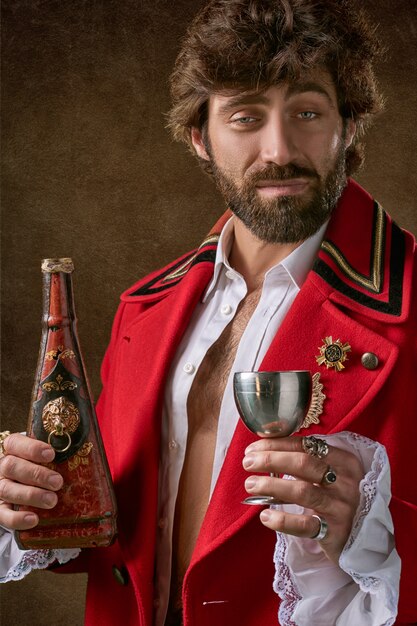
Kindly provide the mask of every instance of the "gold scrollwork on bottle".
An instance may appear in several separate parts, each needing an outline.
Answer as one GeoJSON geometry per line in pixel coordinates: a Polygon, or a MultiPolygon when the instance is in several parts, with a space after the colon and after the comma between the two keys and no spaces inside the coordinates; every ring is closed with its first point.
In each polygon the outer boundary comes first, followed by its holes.
{"type": "Polygon", "coordinates": [[[71,471],[75,469],[81,465],[89,465],[89,460],[88,456],[93,448],[93,444],[90,442],[86,442],[76,453],[73,457],[68,460],[68,467],[71,471]]]}
{"type": "Polygon", "coordinates": [[[57,452],[66,452],[70,447],[72,442],[71,433],[75,432],[80,422],[80,415],[76,406],[65,397],[61,396],[45,404],[42,414],[42,422],[45,429],[49,434],[48,442],[57,452]],[[60,437],[64,438],[65,447],[61,448],[57,448],[53,445],[53,441],[52,437],[60,437]]]}
{"type": "Polygon", "coordinates": [[[75,359],[75,353],[70,349],[66,348],[65,349],[63,345],[59,345],[56,349],[46,352],[45,356],[45,360],[49,361],[56,360],[61,359],[59,360],[64,360],[68,358],[71,359],[75,359]]]}
{"type": "Polygon", "coordinates": [[[42,384],[42,389],[50,393],[52,390],[59,391],[69,390],[73,390],[77,388],[77,384],[72,381],[64,381],[64,378],[59,374],[54,381],[47,382],[42,384]]]}

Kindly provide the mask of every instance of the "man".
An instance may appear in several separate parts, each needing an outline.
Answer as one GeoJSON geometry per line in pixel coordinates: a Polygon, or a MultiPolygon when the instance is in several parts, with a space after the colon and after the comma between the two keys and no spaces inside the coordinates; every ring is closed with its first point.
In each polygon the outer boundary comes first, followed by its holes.
{"type": "MultiPolygon", "coordinates": [[[[393,624],[397,615],[399,559],[394,546],[390,511],[389,464],[392,476],[391,511],[402,569],[397,625],[417,621],[414,593],[416,538],[412,531],[417,499],[407,466],[414,449],[416,392],[408,377],[416,369],[415,338],[416,293],[412,289],[414,243],[357,184],[346,179],[361,159],[357,139],[369,115],[380,105],[371,65],[377,50],[369,25],[347,2],[300,0],[216,0],[208,4],[192,23],[173,72],[170,126],[176,138],[187,142],[213,177],[230,209],[198,249],[140,281],[123,295],[103,369],[103,392],[97,406],[120,509],[119,540],[113,547],[82,553],[67,569],[89,571],[86,624],[246,624],[393,624]],[[310,370],[315,375],[314,408],[296,438],[257,439],[238,423],[231,388],[233,371],[250,370],[310,370]],[[270,496],[290,504],[265,510],[240,504],[246,493],[270,496]],[[312,434],[332,433],[328,438],[311,439],[312,434]]],[[[15,434],[3,440],[0,524],[11,530],[35,526],[38,517],[11,510],[16,502],[48,508],[56,503],[61,478],[38,464],[54,457],[48,446],[15,434]]],[[[26,565],[18,557],[9,565],[13,573],[26,565]]],[[[40,554],[45,564],[65,555],[40,554]]]]}

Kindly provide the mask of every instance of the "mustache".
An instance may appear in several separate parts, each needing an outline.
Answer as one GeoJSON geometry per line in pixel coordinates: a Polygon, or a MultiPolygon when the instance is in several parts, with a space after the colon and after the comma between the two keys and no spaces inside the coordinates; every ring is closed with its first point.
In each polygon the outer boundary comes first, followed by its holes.
{"type": "Polygon", "coordinates": [[[284,166],[272,165],[266,167],[262,169],[247,175],[246,180],[247,183],[255,183],[264,180],[277,180],[281,181],[301,177],[306,178],[314,178],[318,179],[320,178],[316,170],[296,165],[297,164],[289,164],[284,166]]]}

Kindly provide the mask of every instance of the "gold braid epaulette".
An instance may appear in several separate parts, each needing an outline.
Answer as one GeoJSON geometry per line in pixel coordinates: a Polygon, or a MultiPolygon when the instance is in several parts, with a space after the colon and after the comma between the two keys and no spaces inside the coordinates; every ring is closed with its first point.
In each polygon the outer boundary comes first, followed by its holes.
{"type": "Polygon", "coordinates": [[[186,274],[189,269],[197,259],[202,253],[204,249],[210,246],[217,245],[219,240],[220,234],[212,234],[205,239],[194,254],[188,259],[179,267],[169,274],[163,278],[163,283],[173,280],[181,278],[186,274]]]}

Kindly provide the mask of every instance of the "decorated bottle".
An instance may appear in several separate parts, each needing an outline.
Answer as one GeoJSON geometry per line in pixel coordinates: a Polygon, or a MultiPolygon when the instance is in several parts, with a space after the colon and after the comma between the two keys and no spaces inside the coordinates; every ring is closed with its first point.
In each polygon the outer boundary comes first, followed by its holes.
{"type": "Polygon", "coordinates": [[[22,549],[85,547],[106,546],[112,542],[116,533],[116,505],[111,478],[99,430],[78,340],[72,285],[73,262],[68,258],[46,259],[42,262],[43,288],[43,313],[40,351],[33,390],[27,430],[28,436],[47,442],[55,449],[54,463],[47,465],[63,475],[64,485],[58,492],[58,504],[52,509],[33,509],[39,516],[39,524],[34,528],[16,533],[17,542],[22,549]]]}

